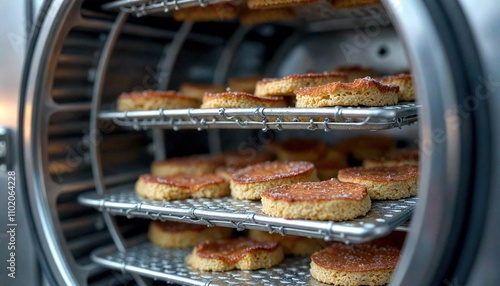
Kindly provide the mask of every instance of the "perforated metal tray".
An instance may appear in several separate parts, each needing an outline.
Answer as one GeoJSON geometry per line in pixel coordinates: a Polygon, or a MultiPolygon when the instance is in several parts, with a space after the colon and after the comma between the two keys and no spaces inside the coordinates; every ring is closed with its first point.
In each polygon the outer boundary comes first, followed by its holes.
{"type": "Polygon", "coordinates": [[[108,247],[95,250],[91,255],[91,259],[95,262],[105,267],[131,273],[135,273],[144,276],[159,280],[185,285],[276,285],[326,285],[311,278],[309,270],[310,261],[309,257],[288,258],[278,265],[272,268],[252,271],[246,271],[236,270],[225,272],[206,272],[195,270],[184,263],[184,258],[190,253],[190,249],[183,250],[177,249],[162,249],[154,246],[149,243],[142,243],[129,249],[125,252],[118,252],[115,247],[108,247]]]}
{"type": "Polygon", "coordinates": [[[373,201],[371,210],[364,217],[342,222],[287,219],[272,217],[261,213],[261,203],[257,201],[237,200],[230,197],[211,199],[205,199],[201,198],[171,201],[160,201],[145,199],[139,196],[131,189],[124,190],[100,196],[94,192],[82,194],[78,199],[81,204],[94,207],[102,211],[117,215],[146,218],[154,220],[170,220],[209,225],[214,225],[235,228],[239,230],[248,229],[254,229],[263,230],[284,235],[288,234],[319,238],[326,240],[333,240],[357,243],[366,242],[385,235],[409,219],[418,199],[413,198],[391,201],[373,201]]]}
{"type": "Polygon", "coordinates": [[[414,103],[407,103],[393,106],[379,107],[337,107],[315,108],[260,108],[180,109],[137,111],[122,112],[112,111],[100,111],[99,118],[105,120],[113,120],[117,125],[129,127],[139,130],[154,127],[168,128],[173,130],[188,129],[196,129],[200,130],[209,129],[235,128],[260,129],[266,131],[270,129],[282,130],[289,129],[320,130],[328,131],[337,130],[379,130],[399,127],[416,122],[419,105],[414,103]]]}

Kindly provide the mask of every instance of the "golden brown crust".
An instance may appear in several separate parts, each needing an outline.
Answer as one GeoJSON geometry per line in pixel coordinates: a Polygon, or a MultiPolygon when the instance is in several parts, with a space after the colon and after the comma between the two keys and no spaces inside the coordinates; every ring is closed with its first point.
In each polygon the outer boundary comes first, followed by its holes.
{"type": "Polygon", "coordinates": [[[280,186],[264,191],[261,195],[261,197],[271,200],[278,200],[290,202],[302,201],[311,202],[330,200],[351,200],[360,201],[367,197],[368,195],[366,187],[357,184],[341,182],[335,179],[318,182],[305,182],[288,185],[280,186]]]}
{"type": "Polygon", "coordinates": [[[293,96],[294,90],[301,87],[313,87],[337,81],[346,81],[347,77],[344,73],[334,72],[329,72],[325,73],[294,74],[281,78],[266,78],[256,83],[255,96],[293,96]]]}
{"type": "Polygon", "coordinates": [[[282,162],[277,161],[273,162],[267,162],[251,165],[236,172],[232,176],[232,182],[242,184],[259,183],[294,177],[303,175],[313,173],[315,169],[314,164],[305,161],[289,162],[282,162]]]}
{"type": "Polygon", "coordinates": [[[219,158],[215,158],[208,155],[191,155],[193,156],[171,158],[161,161],[154,161],[151,166],[151,172],[153,175],[164,176],[168,175],[185,174],[189,174],[193,175],[198,174],[206,174],[213,173],[215,169],[219,166],[223,164],[219,158]]]}
{"type": "Polygon", "coordinates": [[[303,5],[317,2],[319,0],[247,0],[247,5],[249,9],[268,9],[284,7],[291,7],[303,5]]]}
{"type": "Polygon", "coordinates": [[[223,92],[225,91],[225,87],[221,85],[201,84],[185,82],[181,85],[180,89],[180,93],[188,97],[196,98],[197,99],[201,101],[205,92],[216,93],[223,92]]]}
{"type": "Polygon", "coordinates": [[[192,247],[198,243],[203,241],[229,238],[232,234],[232,230],[228,228],[218,227],[209,227],[199,224],[192,224],[169,221],[164,222],[154,221],[150,225],[148,235],[149,240],[156,246],[167,248],[181,248],[192,247]]]}
{"type": "Polygon", "coordinates": [[[145,175],[141,175],[135,185],[135,192],[141,196],[148,198],[159,200],[173,200],[191,198],[207,198],[228,196],[229,192],[228,183],[224,179],[214,175],[188,175],[180,174],[172,176],[163,176],[161,177],[147,174],[145,175]]]}
{"type": "Polygon", "coordinates": [[[395,75],[391,75],[380,78],[380,82],[397,86],[399,87],[398,98],[399,101],[413,101],[416,99],[412,76],[411,74],[399,74],[395,75]]]}
{"type": "Polygon", "coordinates": [[[230,187],[231,191],[231,196],[237,199],[256,200],[260,199],[263,191],[276,186],[309,181],[318,181],[316,170],[313,164],[308,162],[298,161],[300,162],[268,162],[252,165],[235,172],[231,177],[230,187]]]}
{"type": "Polygon", "coordinates": [[[389,153],[386,156],[377,158],[368,158],[363,161],[363,167],[388,166],[397,166],[406,165],[419,166],[419,149],[399,149],[401,150],[396,150],[389,153]]]}
{"type": "Polygon", "coordinates": [[[232,20],[237,18],[238,14],[238,8],[230,4],[224,3],[220,4],[209,5],[205,7],[197,6],[182,9],[174,11],[173,15],[176,21],[190,21],[194,22],[217,21],[232,20]]]}
{"type": "Polygon", "coordinates": [[[214,94],[210,93],[205,93],[203,97],[203,102],[200,108],[240,108],[263,107],[286,107],[286,102],[283,97],[258,97],[248,93],[240,92],[226,92],[214,94]]]}
{"type": "Polygon", "coordinates": [[[262,206],[262,212],[272,216],[290,219],[333,220],[338,221],[352,219],[356,217],[365,215],[371,209],[371,201],[366,189],[364,186],[355,184],[345,184],[335,179],[325,181],[300,183],[280,186],[265,191],[261,194],[262,206]]]}
{"type": "Polygon", "coordinates": [[[255,10],[245,9],[241,11],[240,16],[240,22],[244,25],[250,26],[251,25],[257,25],[266,23],[273,22],[287,21],[295,18],[295,10],[288,8],[274,8],[276,9],[255,10]]]}
{"type": "Polygon", "coordinates": [[[175,91],[167,91],[146,90],[142,91],[137,91],[120,94],[117,101],[117,110],[120,111],[147,110],[153,110],[162,108],[164,109],[187,108],[191,108],[199,106],[199,101],[195,99],[181,95],[175,91]]]}
{"type": "Polygon", "coordinates": [[[197,191],[203,187],[214,184],[219,184],[224,182],[224,179],[215,175],[209,175],[211,174],[194,176],[190,175],[185,175],[181,174],[170,176],[156,176],[148,174],[140,176],[139,180],[146,183],[152,183],[171,186],[186,189],[193,191],[197,191]]]}
{"type": "Polygon", "coordinates": [[[380,182],[403,181],[419,177],[419,172],[418,167],[405,165],[407,166],[382,166],[366,168],[364,167],[356,167],[344,169],[340,170],[338,176],[340,181],[345,181],[355,179],[359,179],[380,182]]]}
{"type": "Polygon", "coordinates": [[[250,270],[262,268],[269,268],[279,263],[283,260],[284,256],[282,248],[279,243],[270,241],[264,242],[259,242],[244,238],[203,242],[197,245],[193,250],[191,254],[186,257],[185,261],[192,267],[199,270],[212,271],[227,271],[235,268],[245,270],[250,270]]]}
{"type": "Polygon", "coordinates": [[[400,255],[400,248],[388,246],[383,247],[372,243],[362,244],[351,244],[333,243],[332,245],[322,250],[315,253],[311,256],[311,273],[312,277],[322,282],[338,285],[383,285],[389,283],[392,273],[397,265],[400,255]]]}
{"type": "Polygon", "coordinates": [[[337,106],[378,106],[393,105],[398,102],[398,95],[399,87],[391,85],[385,85],[367,76],[366,78],[358,79],[351,83],[335,82],[315,87],[305,87],[296,89],[295,93],[297,97],[296,107],[314,107],[337,106]]]}
{"type": "Polygon", "coordinates": [[[360,184],[366,186],[371,199],[383,200],[390,199],[394,200],[414,196],[418,193],[418,184],[419,174],[418,167],[406,165],[400,166],[363,168],[363,167],[344,169],[339,171],[338,178],[340,181],[360,184]]]}
{"type": "Polygon", "coordinates": [[[255,90],[255,86],[258,81],[262,79],[262,76],[258,75],[255,75],[251,76],[246,76],[242,77],[230,78],[228,81],[229,90],[234,91],[246,92],[252,94],[253,94],[255,90]]]}

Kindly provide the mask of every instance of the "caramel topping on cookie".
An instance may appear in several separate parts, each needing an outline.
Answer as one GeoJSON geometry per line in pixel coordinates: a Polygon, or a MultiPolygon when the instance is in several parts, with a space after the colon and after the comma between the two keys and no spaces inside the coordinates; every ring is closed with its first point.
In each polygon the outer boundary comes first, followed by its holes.
{"type": "Polygon", "coordinates": [[[335,179],[318,182],[304,182],[280,186],[264,191],[260,196],[275,200],[281,200],[290,202],[299,201],[312,201],[335,200],[352,200],[361,201],[368,195],[366,187],[358,184],[341,182],[335,179]]]}
{"type": "Polygon", "coordinates": [[[365,168],[363,167],[359,167],[343,169],[339,171],[338,178],[341,180],[349,178],[354,179],[377,181],[381,182],[384,181],[405,181],[409,179],[414,178],[419,176],[419,172],[418,167],[406,165],[402,166],[381,166],[365,168]]]}
{"type": "Polygon", "coordinates": [[[204,258],[213,259],[219,259],[229,263],[233,263],[237,262],[247,254],[257,251],[266,251],[271,252],[275,250],[279,247],[279,243],[270,241],[264,242],[259,242],[244,238],[239,238],[235,239],[214,241],[208,241],[198,244],[195,248],[196,255],[204,258]]]}
{"type": "Polygon", "coordinates": [[[372,244],[353,244],[347,245],[339,243],[335,243],[330,246],[316,253],[311,256],[312,261],[321,267],[346,272],[363,272],[395,269],[400,256],[400,249],[393,247],[383,247],[372,244]]]}
{"type": "Polygon", "coordinates": [[[357,79],[350,83],[334,82],[319,86],[315,87],[304,87],[296,89],[295,92],[296,95],[307,96],[314,96],[319,94],[334,93],[342,89],[347,90],[364,90],[370,88],[375,88],[383,93],[388,92],[392,92],[396,93],[399,91],[399,87],[393,85],[383,84],[370,77],[363,78],[357,79]]]}
{"type": "Polygon", "coordinates": [[[197,176],[178,174],[180,175],[164,176],[156,176],[147,174],[140,176],[140,180],[145,182],[149,182],[168,185],[195,190],[197,190],[204,186],[212,184],[218,184],[226,182],[224,179],[218,176],[214,175],[195,175],[197,176]]]}
{"type": "Polygon", "coordinates": [[[303,161],[297,161],[295,162],[266,162],[252,165],[235,172],[232,176],[232,180],[239,183],[253,183],[269,181],[285,178],[289,178],[312,172],[316,169],[312,163],[303,161]]]}
{"type": "Polygon", "coordinates": [[[210,93],[206,92],[204,95],[203,100],[205,101],[213,98],[220,97],[242,98],[247,98],[264,102],[277,102],[282,101],[285,99],[282,97],[261,97],[255,96],[249,93],[243,92],[232,92],[214,93],[210,93]]]}

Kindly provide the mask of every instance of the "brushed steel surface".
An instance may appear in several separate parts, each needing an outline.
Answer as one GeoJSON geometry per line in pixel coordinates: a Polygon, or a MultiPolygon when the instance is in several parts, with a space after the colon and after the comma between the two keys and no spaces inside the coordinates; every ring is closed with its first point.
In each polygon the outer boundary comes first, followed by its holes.
{"type": "Polygon", "coordinates": [[[210,225],[216,225],[241,229],[257,229],[284,234],[288,234],[357,243],[365,242],[387,234],[402,223],[409,219],[417,203],[418,198],[412,198],[390,201],[373,201],[370,212],[364,217],[342,222],[286,219],[269,216],[261,212],[261,203],[257,201],[237,200],[230,197],[205,199],[201,198],[169,201],[160,201],[142,198],[128,188],[100,196],[93,192],[83,194],[77,199],[81,204],[93,207],[105,212],[130,217],[141,217],[150,219],[171,220],[210,225]]]}
{"type": "Polygon", "coordinates": [[[500,215],[500,151],[498,147],[500,143],[500,115],[497,111],[500,107],[500,65],[500,54],[498,50],[500,43],[500,23],[498,2],[494,0],[481,1],[480,6],[476,1],[466,0],[458,0],[464,12],[474,37],[475,44],[479,54],[485,78],[479,79],[483,86],[477,86],[475,91],[477,96],[481,97],[488,101],[491,125],[490,135],[491,145],[490,155],[494,163],[490,174],[484,174],[490,181],[490,189],[483,191],[489,193],[488,203],[484,221],[485,225],[476,258],[468,278],[467,285],[495,285],[500,279],[500,235],[500,230],[498,222],[500,215]]]}
{"type": "Polygon", "coordinates": [[[466,134],[460,134],[461,119],[455,110],[457,104],[451,67],[445,50],[429,12],[422,1],[385,0],[383,2],[401,39],[405,44],[415,81],[416,89],[422,107],[419,111],[419,144],[421,151],[419,193],[419,203],[412,218],[412,221],[401,259],[393,278],[393,285],[431,285],[444,282],[436,280],[443,261],[448,259],[446,251],[448,243],[453,240],[454,216],[459,205],[457,201],[459,187],[461,139],[466,134]]]}
{"type": "Polygon", "coordinates": [[[313,286],[328,285],[319,282],[312,278],[309,271],[310,257],[303,257],[287,258],[279,264],[268,269],[263,269],[250,271],[246,270],[235,270],[223,272],[208,272],[196,270],[185,264],[184,258],[190,253],[191,249],[179,250],[181,249],[164,249],[154,246],[149,243],[142,243],[129,249],[125,252],[118,252],[112,247],[101,248],[94,251],[91,256],[93,261],[105,267],[131,273],[136,273],[141,275],[168,282],[183,285],[277,285],[285,284],[296,285],[309,285],[313,286]]]}

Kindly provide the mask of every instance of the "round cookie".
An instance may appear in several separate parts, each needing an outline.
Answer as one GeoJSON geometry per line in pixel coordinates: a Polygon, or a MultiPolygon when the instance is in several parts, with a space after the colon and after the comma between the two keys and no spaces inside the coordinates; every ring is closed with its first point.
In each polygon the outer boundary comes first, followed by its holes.
{"type": "Polygon", "coordinates": [[[252,270],[263,268],[269,268],[280,263],[284,258],[283,250],[279,243],[270,241],[264,242],[259,242],[244,238],[236,238],[227,240],[207,241],[196,245],[191,254],[187,256],[185,260],[188,265],[198,270],[209,271],[228,271],[233,269],[252,270]]]}
{"type": "Polygon", "coordinates": [[[396,150],[387,154],[386,156],[377,158],[371,158],[363,160],[363,167],[389,166],[399,166],[406,165],[419,166],[419,149],[399,149],[401,150],[396,150]]]}
{"type": "Polygon", "coordinates": [[[418,186],[419,172],[418,167],[414,166],[405,165],[403,166],[383,166],[367,168],[359,167],[344,169],[340,170],[338,174],[338,179],[343,182],[348,182],[360,184],[366,186],[366,187],[371,199],[380,200],[394,200],[417,195],[418,191],[418,186]]]}
{"type": "Polygon", "coordinates": [[[400,255],[400,249],[391,245],[383,246],[370,243],[364,244],[349,244],[335,243],[330,246],[318,252],[314,253],[311,257],[311,265],[310,272],[312,277],[320,282],[338,285],[384,285],[390,282],[393,272],[397,265],[400,255]]]}
{"type": "Polygon", "coordinates": [[[166,109],[193,108],[199,107],[199,100],[184,96],[174,91],[164,91],[147,90],[141,91],[127,93],[123,93],[118,97],[117,104],[117,111],[123,111],[147,110],[166,109]]]}
{"type": "Polygon", "coordinates": [[[170,221],[160,222],[162,221],[154,221],[150,223],[148,235],[149,239],[154,245],[165,248],[183,248],[192,247],[203,241],[212,240],[225,239],[230,237],[233,229],[221,227],[207,227],[206,225],[185,223],[170,221]]]}
{"type": "Polygon", "coordinates": [[[265,191],[261,194],[262,206],[262,212],[271,216],[280,217],[288,219],[332,220],[339,221],[352,219],[366,214],[371,209],[371,201],[369,196],[365,187],[361,185],[341,182],[335,179],[317,182],[306,182],[280,186],[265,191]]]}
{"type": "Polygon", "coordinates": [[[287,106],[286,102],[283,97],[258,97],[248,93],[242,92],[225,92],[221,93],[205,93],[203,97],[203,102],[200,108],[240,108],[263,107],[285,107],[287,106]]]}
{"type": "Polygon", "coordinates": [[[208,174],[213,173],[217,167],[223,164],[220,159],[212,157],[208,155],[191,155],[193,156],[171,158],[166,160],[153,162],[151,166],[151,174],[159,176],[167,176],[181,174],[191,174],[189,175],[208,174]]]}
{"type": "Polygon", "coordinates": [[[222,178],[215,175],[187,175],[181,174],[170,176],[157,176],[146,174],[148,175],[141,175],[136,183],[135,188],[136,193],[143,197],[158,200],[173,200],[191,198],[207,198],[222,197],[229,194],[228,183],[222,178]]]}
{"type": "Polygon", "coordinates": [[[415,101],[416,97],[415,96],[415,92],[413,84],[412,75],[410,74],[399,74],[387,76],[380,78],[380,82],[384,84],[389,84],[394,85],[399,87],[398,97],[398,101],[402,102],[407,101],[415,101]]]}
{"type": "Polygon", "coordinates": [[[293,96],[296,89],[302,87],[312,87],[338,81],[346,81],[346,74],[332,72],[330,73],[319,73],[295,74],[281,78],[266,78],[258,82],[256,86],[255,93],[256,96],[293,96]]]}
{"type": "Polygon", "coordinates": [[[345,106],[384,106],[397,104],[398,98],[399,87],[391,85],[385,85],[369,77],[358,79],[351,83],[334,82],[314,87],[304,87],[296,89],[294,92],[297,98],[296,107],[322,107],[345,106]]]}
{"type": "Polygon", "coordinates": [[[273,162],[267,162],[251,165],[245,168],[239,170],[232,175],[230,184],[231,194],[235,199],[250,200],[257,200],[261,198],[261,194],[263,191],[276,186],[300,182],[313,181],[318,181],[316,170],[313,164],[309,162],[300,161],[294,162],[282,162],[277,161],[273,162]]]}
{"type": "Polygon", "coordinates": [[[276,233],[269,233],[269,232],[252,229],[249,229],[248,236],[251,239],[257,241],[275,241],[280,243],[283,249],[285,255],[302,256],[308,256],[319,250],[323,248],[324,243],[321,239],[310,238],[292,235],[283,235],[276,233]]]}

